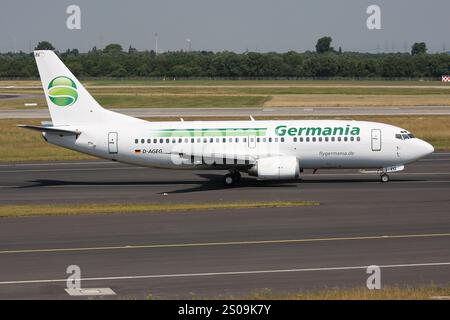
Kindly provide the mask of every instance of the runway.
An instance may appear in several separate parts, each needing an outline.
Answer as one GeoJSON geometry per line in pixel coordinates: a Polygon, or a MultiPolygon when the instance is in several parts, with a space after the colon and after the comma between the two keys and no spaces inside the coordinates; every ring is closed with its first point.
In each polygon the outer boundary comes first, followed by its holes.
{"type": "MultiPolygon", "coordinates": [[[[196,117],[200,118],[215,117],[247,117],[251,115],[255,117],[279,117],[287,116],[291,117],[300,116],[351,116],[398,115],[450,115],[450,106],[408,106],[396,107],[388,106],[366,107],[351,106],[347,107],[270,107],[264,108],[255,107],[245,108],[150,108],[131,108],[111,109],[111,110],[131,116],[145,118],[165,118],[196,117]]],[[[13,110],[0,110],[0,119],[18,119],[22,118],[45,119],[50,118],[49,112],[46,107],[45,109],[13,110]]]]}
{"type": "Polygon", "coordinates": [[[275,294],[338,287],[365,287],[367,265],[380,265],[382,272],[382,285],[414,286],[435,284],[450,285],[450,153],[435,153],[428,158],[411,165],[403,173],[391,174],[391,183],[381,184],[376,175],[364,175],[352,170],[307,172],[299,183],[263,183],[244,177],[240,186],[232,189],[223,188],[221,182],[222,171],[205,172],[175,171],[139,168],[101,161],[0,165],[0,204],[52,203],[151,202],[216,202],[290,200],[307,200],[320,202],[320,206],[292,208],[217,210],[170,213],[126,214],[50,217],[6,218],[0,220],[0,298],[13,299],[22,298],[63,299],[72,298],[65,292],[68,265],[79,265],[82,273],[82,286],[86,288],[110,288],[117,294],[111,298],[183,298],[237,296],[270,289],[275,294]]]}

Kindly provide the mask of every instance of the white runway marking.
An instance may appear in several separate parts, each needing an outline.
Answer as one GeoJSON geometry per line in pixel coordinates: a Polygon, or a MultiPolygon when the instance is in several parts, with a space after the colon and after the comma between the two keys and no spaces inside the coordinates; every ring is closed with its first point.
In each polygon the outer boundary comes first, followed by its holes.
{"type": "Polygon", "coordinates": [[[116,295],[116,294],[112,289],[108,288],[82,288],[78,289],[65,289],[66,292],[71,296],[99,296],[112,295],[116,295]]]}
{"type": "Polygon", "coordinates": [[[232,246],[244,245],[291,244],[326,242],[347,241],[381,240],[394,239],[430,238],[446,238],[450,237],[450,233],[437,233],[433,234],[415,234],[393,235],[382,235],[364,236],[342,237],[316,238],[269,240],[238,241],[224,242],[211,242],[189,243],[155,244],[131,245],[114,246],[92,247],[52,248],[30,249],[6,250],[0,251],[0,255],[11,254],[48,253],[69,252],[94,251],[142,249],[180,248],[199,247],[232,246]]]}
{"type": "MultiPolygon", "coordinates": [[[[174,182],[172,183],[158,184],[154,185],[151,181],[146,184],[128,184],[124,185],[120,184],[89,185],[88,184],[84,185],[43,185],[39,187],[44,188],[92,188],[107,187],[116,188],[127,186],[125,187],[141,188],[164,187],[184,186],[197,185],[205,181],[201,181],[194,183],[178,183],[174,182]]],[[[438,180],[416,181],[401,181],[391,180],[388,184],[410,184],[433,183],[450,183],[450,180],[438,180]]],[[[18,185],[13,185],[11,186],[0,186],[0,188],[19,188],[28,187],[30,186],[18,185]]],[[[326,174],[318,174],[314,175],[310,174],[311,175],[303,175],[303,177],[309,178],[313,177],[326,176],[326,174]]],[[[353,174],[342,174],[339,176],[351,175],[353,174]]],[[[12,198],[8,200],[21,200],[19,199],[12,199],[12,198]]],[[[376,179],[372,182],[378,182],[376,179]]],[[[301,180],[297,182],[301,184],[301,180]]],[[[433,174],[439,174],[438,172],[433,174]]]]}
{"type": "Polygon", "coordinates": [[[102,171],[109,170],[131,170],[148,169],[144,167],[116,167],[106,168],[94,167],[92,168],[87,168],[65,169],[61,168],[53,169],[36,169],[14,170],[0,170],[0,173],[15,173],[22,172],[20,173],[27,172],[63,172],[84,171],[93,171],[104,170],[102,171]]]}
{"type": "MultiPolygon", "coordinates": [[[[366,270],[368,266],[344,266],[342,267],[325,267],[307,268],[285,269],[260,270],[238,271],[216,272],[194,273],[162,274],[157,275],[119,276],[99,277],[83,278],[79,279],[84,282],[87,281],[102,281],[125,280],[145,279],[166,278],[198,277],[213,276],[245,275],[269,274],[280,273],[314,272],[338,271],[355,270],[361,269],[366,270]]],[[[435,262],[433,263],[421,263],[401,264],[379,265],[380,268],[388,269],[397,268],[434,267],[443,266],[450,266],[450,262],[435,262]]],[[[0,285],[25,284],[38,284],[51,283],[66,282],[68,279],[43,279],[41,280],[30,280],[8,281],[4,281],[0,282],[0,285]]]]}

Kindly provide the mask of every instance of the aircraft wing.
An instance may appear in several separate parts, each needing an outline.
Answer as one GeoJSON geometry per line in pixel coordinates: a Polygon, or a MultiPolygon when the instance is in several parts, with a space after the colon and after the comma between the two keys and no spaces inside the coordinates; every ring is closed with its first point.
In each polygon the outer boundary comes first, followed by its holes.
{"type": "Polygon", "coordinates": [[[182,159],[195,165],[220,165],[224,164],[229,165],[245,166],[254,165],[259,158],[266,157],[263,155],[240,154],[232,153],[228,153],[206,154],[201,152],[201,150],[180,150],[178,151],[174,151],[170,153],[182,159]]]}

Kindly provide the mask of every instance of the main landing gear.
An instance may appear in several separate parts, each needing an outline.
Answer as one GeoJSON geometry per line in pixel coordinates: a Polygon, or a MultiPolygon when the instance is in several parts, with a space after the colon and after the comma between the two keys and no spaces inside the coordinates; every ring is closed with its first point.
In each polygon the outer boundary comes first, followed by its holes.
{"type": "Polygon", "coordinates": [[[224,176],[224,180],[223,181],[225,186],[232,186],[239,182],[241,177],[240,172],[236,170],[233,170],[224,176]]]}
{"type": "Polygon", "coordinates": [[[381,177],[381,182],[384,183],[390,182],[389,181],[390,179],[388,174],[384,173],[382,175],[381,173],[380,179],[381,177]]]}

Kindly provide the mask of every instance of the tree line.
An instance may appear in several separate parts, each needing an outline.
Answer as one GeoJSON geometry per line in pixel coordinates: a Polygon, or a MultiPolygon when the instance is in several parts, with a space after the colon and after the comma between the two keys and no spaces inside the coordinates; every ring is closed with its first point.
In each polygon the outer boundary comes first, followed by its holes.
{"type": "MultiPolygon", "coordinates": [[[[157,54],[153,51],[139,51],[131,47],[125,50],[119,44],[111,44],[102,49],[94,48],[86,53],[81,53],[76,49],[71,49],[64,52],[57,52],[64,62],[76,76],[83,78],[111,77],[116,78],[137,78],[141,77],[162,78],[254,78],[385,78],[389,79],[400,78],[438,78],[442,75],[450,73],[450,57],[449,53],[427,54],[425,43],[417,43],[413,45],[411,53],[370,53],[342,52],[341,48],[337,50],[330,46],[331,38],[325,37],[318,40],[315,53],[309,51],[301,53],[292,51],[284,53],[263,53],[251,52],[237,53],[226,51],[221,52],[201,51],[172,51],[157,54]]],[[[32,54],[20,52],[0,54],[0,78],[38,78],[38,72],[32,54]]],[[[41,42],[36,49],[55,49],[49,42],[41,42]]]]}

